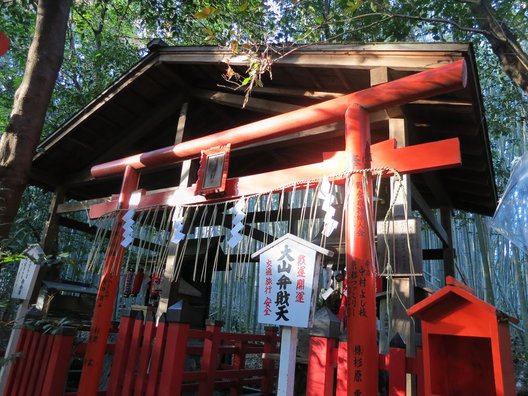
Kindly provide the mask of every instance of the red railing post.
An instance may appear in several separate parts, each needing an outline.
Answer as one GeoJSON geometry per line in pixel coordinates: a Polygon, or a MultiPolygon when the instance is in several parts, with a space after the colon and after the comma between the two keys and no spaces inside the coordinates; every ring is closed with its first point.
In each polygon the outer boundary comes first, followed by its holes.
{"type": "Polygon", "coordinates": [[[207,338],[204,339],[204,344],[201,365],[201,371],[205,371],[207,380],[200,383],[198,393],[199,396],[209,396],[213,394],[216,376],[216,372],[218,365],[218,349],[220,342],[220,335],[223,322],[219,321],[209,321],[206,325],[207,338]]]}
{"type": "Polygon", "coordinates": [[[160,319],[157,327],[154,342],[146,389],[146,396],[157,396],[158,394],[161,366],[164,354],[167,332],[167,324],[165,321],[166,314],[163,314],[160,319]]]}
{"type": "MultiPolygon", "coordinates": [[[[13,365],[10,372],[6,385],[4,393],[4,396],[9,396],[15,394],[15,384],[20,376],[21,372],[21,356],[17,357],[9,357],[15,360],[9,363],[13,365]]],[[[28,345],[29,341],[30,330],[22,326],[15,354],[23,354],[26,349],[26,345],[28,345]]]]}
{"type": "MultiPolygon", "coordinates": [[[[45,343],[45,347],[42,360],[43,364],[47,366],[50,358],[54,340],[54,336],[48,334],[44,336],[45,343]]],[[[46,375],[46,370],[40,370],[38,377],[36,381],[35,391],[34,395],[39,395],[42,393],[42,389],[46,375]]]]}
{"type": "Polygon", "coordinates": [[[405,348],[393,347],[389,347],[389,394],[392,396],[406,396],[406,352],[405,348]]]}
{"type": "Polygon", "coordinates": [[[30,330],[28,329],[25,342],[21,351],[22,353],[18,362],[18,368],[13,386],[12,393],[8,396],[19,395],[23,395],[23,390],[27,382],[26,379],[28,375],[28,367],[31,363],[30,356],[35,347],[38,334],[36,330],[30,330]]]}
{"type": "Polygon", "coordinates": [[[315,312],[312,327],[310,331],[310,346],[306,392],[307,396],[332,396],[334,387],[334,375],[336,359],[335,352],[337,339],[339,339],[341,323],[337,316],[327,307],[323,307],[315,312]]]}
{"type": "Polygon", "coordinates": [[[153,347],[153,343],[156,332],[155,319],[154,313],[151,311],[147,311],[145,328],[144,332],[139,361],[139,366],[134,389],[134,396],[144,396],[147,382],[148,369],[153,347]]]}
{"type": "Polygon", "coordinates": [[[123,385],[125,370],[128,359],[128,353],[130,349],[131,338],[136,316],[138,311],[127,310],[122,313],[115,348],[107,393],[108,396],[117,396],[121,395],[123,385]]]}
{"type": "MultiPolygon", "coordinates": [[[[159,386],[159,396],[169,396],[181,394],[181,389],[183,381],[183,377],[190,324],[178,322],[180,312],[173,312],[169,309],[165,315],[167,328],[167,332],[164,356],[161,373],[162,380],[159,386]]],[[[205,382],[212,380],[214,383],[214,378],[208,377],[205,382]]]]}
{"type": "Polygon", "coordinates": [[[263,352],[264,356],[262,364],[263,368],[266,372],[261,381],[261,392],[264,394],[271,394],[274,386],[276,372],[275,368],[276,366],[275,362],[269,355],[277,352],[278,332],[278,328],[271,326],[265,326],[265,334],[266,340],[264,345],[263,352]]]}
{"type": "Polygon", "coordinates": [[[306,391],[306,396],[332,396],[334,385],[334,365],[333,356],[336,343],[335,339],[331,338],[312,336],[310,339],[309,358],[306,391]]]}
{"type": "Polygon", "coordinates": [[[46,370],[46,375],[40,396],[56,396],[61,395],[64,393],[66,381],[73,351],[73,341],[76,333],[76,329],[69,327],[63,327],[58,330],[57,334],[53,336],[53,344],[46,370]]]}
{"type": "Polygon", "coordinates": [[[422,396],[425,394],[424,383],[424,374],[423,355],[423,351],[422,347],[417,347],[416,350],[415,360],[416,374],[416,380],[417,396],[422,396]]]}
{"type": "Polygon", "coordinates": [[[143,321],[144,317],[142,311],[137,311],[134,322],[128,353],[123,381],[123,389],[121,395],[125,396],[131,395],[135,389],[133,387],[135,382],[138,365],[138,360],[140,345],[142,340],[144,328],[144,323],[143,321]]]}
{"type": "Polygon", "coordinates": [[[347,392],[348,388],[347,384],[348,376],[348,344],[346,340],[338,342],[337,365],[337,377],[336,392],[336,396],[347,396],[347,392]]]}
{"type": "Polygon", "coordinates": [[[48,362],[43,360],[47,342],[48,335],[42,333],[38,333],[37,345],[35,347],[35,351],[34,356],[30,357],[31,361],[28,372],[30,373],[27,379],[27,389],[26,394],[31,395],[36,395],[39,393],[35,391],[37,381],[41,373],[46,370],[47,364],[48,362]]]}
{"type": "MultiPolygon", "coordinates": [[[[235,351],[233,354],[232,369],[244,369],[245,367],[246,359],[247,341],[237,341],[234,343],[235,351]]],[[[240,380],[241,379],[237,379],[236,384],[230,388],[230,396],[236,396],[242,394],[242,386],[240,380]]]]}

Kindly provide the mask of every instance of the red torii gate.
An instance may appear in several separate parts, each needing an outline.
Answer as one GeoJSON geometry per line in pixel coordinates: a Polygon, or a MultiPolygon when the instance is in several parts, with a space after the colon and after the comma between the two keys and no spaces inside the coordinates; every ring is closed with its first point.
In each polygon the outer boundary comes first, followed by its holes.
{"type": "MultiPolygon", "coordinates": [[[[301,109],[171,146],[92,167],[92,176],[97,177],[124,174],[120,196],[111,202],[92,206],[90,216],[96,217],[117,209],[127,209],[130,195],[138,188],[140,169],[164,166],[200,156],[202,150],[230,143],[233,149],[326,124],[345,118],[345,152],[329,153],[324,162],[272,172],[227,180],[224,200],[271,190],[286,184],[351,171],[373,168],[391,167],[401,173],[407,173],[438,169],[461,165],[458,138],[397,149],[391,140],[371,146],[368,113],[464,88],[466,84],[466,65],[462,59],[456,62],[301,109]]],[[[349,301],[356,301],[348,304],[348,359],[349,365],[347,394],[355,396],[377,394],[378,370],[376,336],[375,296],[375,270],[373,266],[373,231],[368,229],[368,216],[372,216],[372,208],[366,208],[363,199],[350,199],[346,208],[346,258],[349,301]]],[[[82,396],[95,396],[97,392],[124,253],[124,249],[120,244],[122,237],[122,211],[116,215],[99,288],[78,394],[82,396]]],[[[175,189],[177,204],[195,204],[208,201],[206,197],[195,195],[195,187],[175,189]]],[[[174,196],[173,191],[143,197],[138,207],[165,204],[174,196]]],[[[351,175],[351,183],[346,184],[350,197],[363,197],[365,193],[361,173],[351,175]]],[[[366,193],[372,196],[371,175],[367,173],[368,180],[366,193]]]]}

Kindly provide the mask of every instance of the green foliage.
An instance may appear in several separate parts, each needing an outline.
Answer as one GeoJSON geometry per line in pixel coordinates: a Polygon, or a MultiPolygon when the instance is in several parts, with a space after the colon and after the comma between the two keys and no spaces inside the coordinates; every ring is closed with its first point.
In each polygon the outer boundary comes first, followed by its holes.
{"type": "Polygon", "coordinates": [[[42,319],[25,321],[24,326],[31,330],[37,330],[41,331],[45,334],[58,335],[63,327],[70,327],[74,323],[69,319],[65,317],[57,320],[42,319]]]}

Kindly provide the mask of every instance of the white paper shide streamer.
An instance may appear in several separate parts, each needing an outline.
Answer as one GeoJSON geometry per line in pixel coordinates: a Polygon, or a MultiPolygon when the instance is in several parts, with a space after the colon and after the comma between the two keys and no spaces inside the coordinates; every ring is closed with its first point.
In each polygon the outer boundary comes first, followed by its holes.
{"type": "Polygon", "coordinates": [[[332,233],[337,227],[339,223],[333,218],[336,212],[336,210],[333,205],[336,200],[332,190],[332,187],[327,177],[322,180],[318,196],[319,199],[324,201],[321,208],[324,212],[326,212],[323,223],[324,223],[324,227],[322,233],[325,237],[329,237],[332,233]]]}
{"type": "Polygon", "coordinates": [[[242,196],[237,202],[233,208],[232,213],[233,217],[232,222],[233,227],[230,232],[231,232],[231,237],[228,242],[229,248],[233,248],[243,239],[243,235],[240,233],[244,227],[243,221],[247,214],[243,211],[245,207],[245,200],[242,196]]]}
{"type": "Polygon", "coordinates": [[[135,211],[141,199],[141,191],[136,191],[131,194],[129,201],[129,208],[123,217],[123,239],[120,245],[126,248],[131,244],[134,238],[133,235],[134,219],[135,211]]]}
{"type": "Polygon", "coordinates": [[[171,242],[177,244],[185,238],[185,233],[182,232],[183,230],[184,223],[183,208],[179,207],[176,207],[172,218],[173,228],[173,232],[171,242]]]}

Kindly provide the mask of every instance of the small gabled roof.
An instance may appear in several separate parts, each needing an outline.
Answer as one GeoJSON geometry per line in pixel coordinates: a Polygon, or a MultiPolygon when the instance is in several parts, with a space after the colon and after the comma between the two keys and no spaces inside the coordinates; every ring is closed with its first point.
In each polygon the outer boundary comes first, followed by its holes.
{"type": "Polygon", "coordinates": [[[288,233],[279,238],[271,243],[265,246],[251,255],[251,258],[254,259],[261,255],[263,253],[287,240],[293,241],[310,249],[314,250],[319,253],[327,256],[332,257],[334,253],[331,251],[314,244],[292,234],[288,233]]]}
{"type": "Polygon", "coordinates": [[[438,314],[438,309],[444,306],[449,307],[450,310],[463,309],[470,304],[479,309],[484,313],[496,318],[500,321],[506,318],[511,322],[518,323],[517,319],[502,312],[492,305],[476,297],[467,286],[462,285],[458,282],[448,282],[449,284],[422,301],[416,304],[407,310],[408,315],[424,320],[429,321],[436,319],[438,314]]]}

